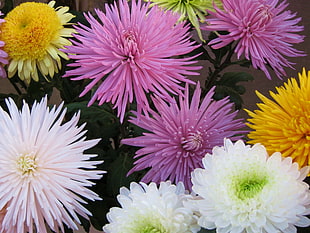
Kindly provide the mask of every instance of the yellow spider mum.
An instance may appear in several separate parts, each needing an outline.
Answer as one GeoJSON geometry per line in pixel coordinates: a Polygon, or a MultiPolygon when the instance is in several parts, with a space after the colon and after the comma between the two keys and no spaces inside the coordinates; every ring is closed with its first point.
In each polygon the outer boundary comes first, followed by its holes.
{"type": "Polygon", "coordinates": [[[253,112],[246,110],[251,118],[247,125],[254,130],[247,135],[252,140],[248,141],[253,144],[260,143],[264,145],[269,153],[281,152],[284,157],[292,157],[293,161],[298,163],[301,168],[310,164],[310,79],[310,71],[306,72],[304,68],[302,72],[298,74],[299,78],[299,82],[294,78],[289,79],[283,86],[276,88],[277,93],[270,92],[270,96],[274,99],[272,100],[267,98],[263,95],[257,92],[258,97],[264,102],[257,105],[260,109],[253,112]]]}
{"type": "Polygon", "coordinates": [[[61,58],[68,59],[67,55],[63,52],[59,50],[72,43],[64,37],[70,37],[75,30],[72,28],[65,28],[64,25],[68,25],[68,22],[75,16],[68,12],[69,7],[60,7],[54,8],[55,1],[52,1],[47,4],[34,2],[26,2],[21,4],[8,13],[1,27],[1,32],[0,40],[4,41],[5,45],[2,49],[9,55],[8,76],[13,77],[17,71],[20,79],[28,83],[32,80],[39,81],[38,69],[45,78],[48,74],[51,78],[61,67],[61,58]]]}
{"type": "Polygon", "coordinates": [[[207,10],[214,10],[213,5],[214,3],[217,7],[221,8],[222,4],[222,0],[148,0],[146,1],[152,2],[150,6],[158,5],[160,7],[164,9],[169,10],[176,12],[180,14],[180,21],[189,20],[190,22],[195,28],[198,34],[199,38],[203,41],[204,41],[200,28],[199,21],[201,22],[205,22],[205,17],[207,14],[207,10]]]}

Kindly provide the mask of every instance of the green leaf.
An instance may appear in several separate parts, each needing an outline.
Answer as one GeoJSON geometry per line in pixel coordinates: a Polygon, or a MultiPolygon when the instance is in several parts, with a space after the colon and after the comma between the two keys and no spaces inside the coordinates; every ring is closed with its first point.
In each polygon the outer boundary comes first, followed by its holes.
{"type": "Polygon", "coordinates": [[[245,87],[239,84],[239,82],[241,82],[250,81],[254,79],[252,75],[245,72],[227,72],[216,81],[215,86],[216,86],[215,93],[213,97],[216,100],[222,99],[226,97],[227,96],[229,96],[231,103],[232,101],[235,105],[236,109],[241,109],[243,103],[242,96],[245,93],[246,89],[245,87]]]}
{"type": "MultiPolygon", "coordinates": [[[[98,170],[108,171],[104,174],[100,180],[96,180],[94,186],[89,188],[100,196],[103,200],[91,201],[87,200],[88,204],[85,207],[93,214],[90,217],[90,221],[94,227],[98,230],[102,230],[103,225],[107,223],[106,215],[111,207],[118,205],[116,198],[116,193],[111,193],[108,187],[108,177],[111,168],[111,164],[119,157],[118,151],[111,149],[103,152],[97,151],[101,154],[99,155],[100,159],[104,160],[104,163],[97,166],[98,170]]],[[[96,153],[96,150],[100,150],[101,148],[96,147],[87,152],[96,153]]],[[[81,222],[84,228],[88,226],[86,221],[85,223],[81,222]]],[[[114,184],[109,184],[112,185],[114,184]]]]}
{"type": "Polygon", "coordinates": [[[221,78],[221,79],[217,81],[217,84],[220,84],[228,86],[236,86],[236,84],[242,81],[250,81],[254,79],[252,75],[248,73],[244,72],[226,72],[221,78]]]}
{"type": "Polygon", "coordinates": [[[119,193],[121,186],[129,187],[129,184],[133,181],[138,182],[137,174],[133,174],[129,176],[127,176],[128,171],[132,168],[133,164],[133,160],[131,156],[114,150],[109,150],[111,151],[107,151],[105,157],[110,159],[105,160],[102,167],[99,168],[108,172],[103,176],[102,180],[96,181],[96,185],[91,189],[104,199],[101,201],[90,202],[87,206],[87,209],[94,215],[90,217],[91,222],[94,227],[99,230],[102,230],[103,225],[107,223],[106,215],[111,207],[120,206],[116,198],[119,193]]]}
{"type": "Polygon", "coordinates": [[[126,175],[133,166],[133,160],[132,156],[125,154],[121,154],[112,164],[111,163],[107,172],[107,189],[109,194],[110,192],[114,196],[118,195],[120,187],[125,186],[125,187],[129,187],[130,183],[134,181],[138,181],[137,176],[137,174],[135,173],[129,176],[126,175]]]}
{"type": "MultiPolygon", "coordinates": [[[[79,111],[81,112],[80,121],[84,123],[85,122],[87,123],[86,128],[88,131],[87,135],[91,138],[102,138],[102,143],[105,143],[106,145],[110,145],[114,138],[118,139],[120,131],[120,126],[119,119],[115,115],[113,110],[108,104],[87,106],[88,102],[84,101],[82,102],[76,102],[70,103],[66,105],[69,114],[73,114],[79,111]]],[[[113,142],[118,144],[118,141],[113,142]]]]}

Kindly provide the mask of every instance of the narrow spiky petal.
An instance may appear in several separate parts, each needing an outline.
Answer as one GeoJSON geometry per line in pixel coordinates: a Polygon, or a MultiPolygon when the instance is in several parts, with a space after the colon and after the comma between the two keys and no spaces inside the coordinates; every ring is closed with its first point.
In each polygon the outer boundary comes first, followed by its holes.
{"type": "Polygon", "coordinates": [[[149,103],[147,99],[147,93],[154,93],[162,98],[171,99],[170,94],[179,94],[184,89],[180,84],[181,82],[194,83],[185,76],[198,74],[194,71],[202,67],[190,65],[197,63],[190,57],[181,58],[176,56],[187,54],[196,48],[194,42],[190,41],[189,26],[184,23],[176,24],[178,17],[171,12],[165,12],[156,7],[150,9],[148,4],[133,0],[130,6],[127,0],[120,0],[118,4],[106,5],[106,13],[96,10],[99,20],[95,19],[90,13],[85,15],[90,27],[80,25],[76,27],[78,33],[72,46],[68,46],[69,57],[75,59],[75,63],[69,65],[75,69],[68,70],[65,76],[77,80],[90,79],[89,83],[81,94],[82,96],[94,89],[96,89],[89,103],[91,106],[97,99],[99,105],[110,101],[118,111],[118,115],[123,122],[128,103],[136,102],[138,112],[149,110],[149,103]]]}
{"type": "Polygon", "coordinates": [[[296,14],[292,13],[286,9],[288,5],[286,0],[279,2],[279,0],[223,0],[223,11],[215,6],[215,12],[209,11],[211,17],[206,21],[209,23],[201,28],[205,30],[216,31],[227,31],[228,34],[221,35],[209,43],[215,49],[223,47],[234,41],[238,42],[235,51],[239,59],[243,54],[246,59],[250,60],[255,69],[261,69],[266,75],[269,80],[271,76],[267,68],[268,64],[279,78],[286,75],[284,67],[293,68],[293,63],[288,61],[287,57],[294,57],[305,56],[305,53],[294,48],[293,45],[303,42],[304,36],[297,33],[303,31],[304,27],[297,25],[301,20],[301,18],[296,18],[296,14]]]}
{"type": "Polygon", "coordinates": [[[259,109],[252,111],[247,110],[250,117],[247,124],[252,130],[248,133],[249,143],[260,143],[264,145],[269,153],[281,152],[283,157],[292,157],[293,161],[298,163],[300,167],[306,166],[310,165],[310,71],[308,71],[304,68],[302,72],[298,74],[299,79],[291,78],[282,86],[276,88],[276,92],[270,91],[270,99],[257,92],[258,97],[261,99],[262,103],[257,104],[259,109]]]}
{"type": "Polygon", "coordinates": [[[190,102],[189,91],[189,87],[186,86],[184,97],[179,96],[179,105],[176,101],[173,103],[167,103],[162,100],[152,99],[157,111],[151,111],[152,117],[138,114],[136,118],[132,118],[131,122],[144,129],[148,132],[139,137],[123,139],[122,143],[143,148],[137,151],[135,157],[138,159],[134,162],[135,166],[129,173],[148,168],[151,168],[142,179],[143,183],[153,181],[158,183],[162,181],[169,180],[176,182],[182,181],[187,189],[191,189],[190,173],[196,168],[202,166],[201,160],[207,152],[211,152],[212,148],[223,143],[223,138],[230,137],[236,140],[241,138],[243,132],[242,128],[244,125],[241,119],[235,119],[237,112],[232,111],[233,105],[227,98],[217,101],[213,100],[214,88],[210,90],[201,102],[201,89],[198,83],[190,102]]]}
{"type": "Polygon", "coordinates": [[[64,232],[64,225],[72,229],[77,229],[77,225],[80,221],[78,215],[88,218],[91,214],[84,206],[86,199],[93,200],[100,200],[99,196],[88,188],[94,184],[91,180],[100,179],[103,172],[93,169],[103,161],[88,160],[97,155],[91,154],[84,154],[84,151],[96,145],[99,139],[85,140],[85,125],[77,126],[79,119],[79,114],[75,114],[71,119],[63,123],[66,111],[62,110],[62,106],[50,108],[47,107],[47,97],[40,102],[35,102],[31,108],[25,103],[20,111],[12,99],[6,101],[9,113],[0,108],[0,135],[4,140],[0,140],[0,210],[2,218],[0,232],[21,233],[32,233],[36,232],[47,233],[46,225],[55,232],[64,232]]]}

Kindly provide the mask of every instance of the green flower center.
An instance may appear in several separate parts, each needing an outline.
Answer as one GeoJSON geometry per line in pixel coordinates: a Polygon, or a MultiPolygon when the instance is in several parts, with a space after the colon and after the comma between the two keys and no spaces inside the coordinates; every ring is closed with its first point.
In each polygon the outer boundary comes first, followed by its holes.
{"type": "Polygon", "coordinates": [[[164,230],[156,228],[158,227],[150,226],[146,226],[144,227],[140,230],[136,233],[168,233],[164,230]]]}
{"type": "Polygon", "coordinates": [[[131,232],[136,233],[169,233],[162,224],[157,221],[158,220],[153,221],[149,219],[145,219],[143,222],[143,220],[138,222],[137,221],[135,225],[131,230],[131,232]]]}
{"type": "Polygon", "coordinates": [[[244,179],[242,179],[236,182],[235,187],[235,194],[240,200],[244,200],[252,198],[259,194],[263,189],[265,185],[266,185],[268,181],[266,177],[265,176],[261,177],[257,176],[252,176],[254,177],[248,177],[244,179]]]}

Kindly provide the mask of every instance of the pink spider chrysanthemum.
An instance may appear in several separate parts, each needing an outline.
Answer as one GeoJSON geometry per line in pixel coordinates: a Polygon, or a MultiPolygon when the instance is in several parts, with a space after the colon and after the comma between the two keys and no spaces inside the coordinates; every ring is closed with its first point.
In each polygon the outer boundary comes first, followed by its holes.
{"type": "MultiPolygon", "coordinates": [[[[4,50],[3,52],[3,46],[6,44],[2,41],[0,41],[0,77],[6,78],[7,76],[7,74],[4,68],[4,65],[8,64],[8,59],[7,61],[8,55],[4,50]]],[[[0,25],[6,21],[4,19],[0,19],[0,25]]],[[[4,15],[1,12],[0,11],[0,16],[4,15]]],[[[1,30],[0,32],[1,34],[1,30]]]]}
{"type": "Polygon", "coordinates": [[[292,47],[295,44],[303,42],[305,37],[296,33],[303,31],[304,27],[297,25],[301,20],[301,18],[295,18],[296,14],[284,9],[289,5],[285,0],[279,3],[279,0],[223,0],[223,10],[215,7],[215,12],[209,11],[211,17],[207,19],[208,25],[202,27],[202,29],[212,31],[227,31],[229,34],[220,35],[208,43],[215,49],[223,47],[234,41],[238,41],[235,51],[239,59],[243,53],[246,59],[251,60],[252,64],[255,69],[261,69],[266,75],[268,79],[272,78],[267,68],[268,64],[272,68],[279,79],[287,74],[283,67],[287,67],[292,68],[293,63],[287,60],[287,57],[296,57],[305,55],[303,51],[300,51],[292,47]]]}
{"type": "Polygon", "coordinates": [[[89,106],[98,100],[99,105],[110,101],[118,111],[118,115],[123,122],[127,104],[136,101],[138,112],[147,111],[149,104],[145,93],[154,93],[162,98],[171,99],[169,93],[178,94],[184,89],[178,84],[181,82],[194,83],[185,77],[188,75],[197,75],[194,71],[202,68],[198,66],[187,66],[197,62],[191,60],[195,57],[180,58],[176,56],[187,54],[197,47],[190,41],[189,26],[182,23],[177,24],[179,16],[171,12],[165,12],[156,7],[149,8],[149,4],[133,1],[130,6],[126,0],[120,0],[118,5],[107,5],[106,13],[96,10],[99,21],[90,14],[85,15],[91,27],[80,25],[75,28],[78,33],[74,36],[78,41],[72,40],[73,45],[67,47],[66,53],[72,53],[68,56],[77,61],[69,65],[75,68],[66,72],[65,78],[71,76],[73,80],[91,79],[91,81],[80,95],[83,96],[97,85],[98,87],[90,101],[89,106]]]}
{"type": "Polygon", "coordinates": [[[143,147],[136,152],[135,158],[140,158],[134,162],[135,166],[128,172],[130,173],[148,168],[151,168],[141,180],[147,183],[151,181],[158,183],[162,181],[170,180],[176,183],[183,182],[186,188],[190,190],[191,188],[190,174],[194,169],[202,166],[201,160],[206,153],[210,153],[213,147],[222,145],[224,137],[228,137],[234,140],[240,139],[244,131],[241,129],[244,125],[241,119],[233,119],[237,116],[237,111],[232,111],[233,105],[227,98],[217,101],[213,100],[214,88],[210,90],[201,102],[201,90],[199,82],[194,92],[191,103],[189,99],[189,89],[187,84],[184,97],[179,96],[179,105],[176,101],[173,103],[167,103],[160,99],[153,98],[154,104],[157,110],[150,112],[152,116],[146,116],[135,113],[138,117],[129,119],[134,124],[148,131],[139,137],[123,139],[121,143],[133,146],[143,147]]]}

